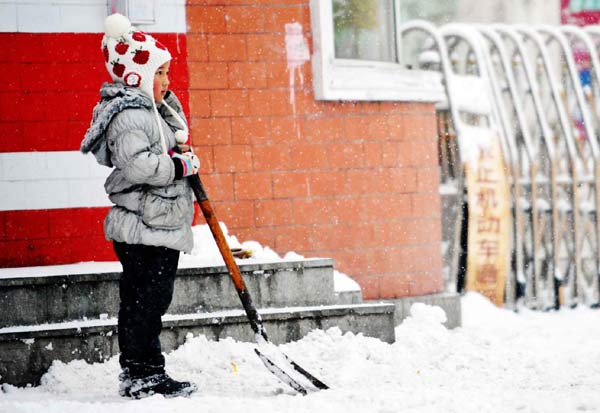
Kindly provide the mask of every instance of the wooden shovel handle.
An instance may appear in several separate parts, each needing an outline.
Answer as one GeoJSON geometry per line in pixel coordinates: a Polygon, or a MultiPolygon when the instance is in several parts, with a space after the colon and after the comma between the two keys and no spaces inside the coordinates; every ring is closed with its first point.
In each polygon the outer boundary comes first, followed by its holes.
{"type": "Polygon", "coordinates": [[[222,257],[228,270],[233,283],[237,291],[252,327],[255,333],[262,335],[266,340],[267,338],[262,322],[246,286],[236,262],[215,215],[199,176],[195,174],[188,177],[188,179],[200,208],[205,218],[222,257]]]}

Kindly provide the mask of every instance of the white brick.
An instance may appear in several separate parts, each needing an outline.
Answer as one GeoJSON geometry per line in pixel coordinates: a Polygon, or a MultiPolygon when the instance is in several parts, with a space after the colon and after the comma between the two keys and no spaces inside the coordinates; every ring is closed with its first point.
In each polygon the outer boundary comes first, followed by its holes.
{"type": "Polygon", "coordinates": [[[0,173],[0,181],[22,181],[39,179],[40,177],[44,177],[47,166],[46,165],[46,152],[17,152],[13,153],[6,153],[0,154],[0,165],[2,169],[0,173]]]}
{"type": "Polygon", "coordinates": [[[92,154],[85,155],[89,166],[89,178],[100,178],[104,181],[109,175],[112,172],[113,168],[109,168],[98,163],[96,161],[92,154]]]}
{"type": "Polygon", "coordinates": [[[0,3],[0,32],[17,32],[17,9],[16,4],[4,4],[0,3]]]}
{"type": "Polygon", "coordinates": [[[64,208],[68,207],[68,200],[69,196],[68,189],[68,181],[49,181],[39,180],[37,181],[29,181],[25,182],[25,192],[27,197],[25,201],[25,208],[21,209],[49,209],[64,208]]]}
{"type": "Polygon", "coordinates": [[[77,151],[52,151],[48,152],[26,152],[0,153],[0,181],[6,181],[63,179],[68,178],[106,177],[111,170],[107,168],[103,168],[107,171],[102,174],[96,169],[98,166],[93,157],[84,155],[77,151]]]}
{"type": "Polygon", "coordinates": [[[110,206],[112,205],[104,189],[104,179],[89,179],[85,180],[71,180],[68,182],[69,198],[68,207],[91,207],[110,206]]]}
{"type": "Polygon", "coordinates": [[[6,182],[0,181],[0,194],[3,194],[0,197],[0,211],[16,210],[20,210],[25,209],[24,207],[26,199],[25,196],[25,185],[23,181],[10,182],[6,182]]]}
{"type": "Polygon", "coordinates": [[[60,8],[58,5],[50,4],[23,4],[19,3],[17,7],[17,21],[18,31],[23,32],[56,32],[58,28],[60,19],[60,8]]]}
{"type": "Polygon", "coordinates": [[[46,165],[46,169],[44,172],[43,178],[48,179],[63,179],[87,177],[90,175],[90,169],[88,159],[79,152],[73,151],[58,151],[54,152],[45,152],[46,165]]]}
{"type": "MultiPolygon", "coordinates": [[[[103,32],[103,22],[109,11],[108,0],[30,0],[12,1],[0,0],[0,31],[11,32],[15,31],[40,33],[45,32],[84,32],[99,33],[103,32]]],[[[138,25],[143,31],[153,32],[183,33],[187,32],[185,9],[185,0],[157,0],[155,12],[156,24],[152,25],[138,25]]]]}
{"type": "Polygon", "coordinates": [[[107,8],[106,4],[75,4],[71,5],[61,5],[60,10],[60,26],[57,31],[66,32],[101,32],[104,30],[103,23],[107,13],[107,8]]]}
{"type": "Polygon", "coordinates": [[[103,206],[111,205],[104,191],[104,182],[113,169],[98,165],[92,154],[84,155],[77,151],[53,151],[49,152],[32,152],[0,153],[0,194],[10,194],[2,199],[0,205],[0,210],[16,210],[103,206]]]}

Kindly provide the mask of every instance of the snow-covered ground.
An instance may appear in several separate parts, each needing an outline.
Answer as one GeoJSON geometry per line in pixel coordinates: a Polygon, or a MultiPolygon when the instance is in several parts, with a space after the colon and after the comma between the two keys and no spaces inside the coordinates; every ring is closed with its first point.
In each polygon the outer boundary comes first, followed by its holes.
{"type": "MultiPolygon", "coordinates": [[[[137,402],[121,398],[117,394],[118,361],[115,357],[104,363],[90,365],[80,360],[66,364],[57,361],[43,378],[41,386],[34,388],[18,388],[5,384],[0,387],[0,413],[61,413],[116,412],[120,413],[195,412],[233,413],[238,412],[316,413],[471,412],[561,412],[600,411],[600,311],[584,308],[543,313],[522,309],[517,313],[496,307],[480,295],[470,292],[462,298],[463,327],[452,330],[444,328],[445,314],[440,308],[416,303],[411,309],[411,316],[396,328],[396,342],[392,345],[360,335],[343,334],[337,329],[314,331],[300,341],[280,346],[290,357],[328,384],[332,389],[303,396],[297,395],[268,372],[254,352],[255,344],[237,342],[229,339],[218,342],[209,341],[203,336],[189,337],[185,345],[167,355],[167,370],[174,378],[196,382],[201,390],[188,399],[166,399],[158,395],[137,402]]],[[[196,249],[191,256],[183,255],[179,266],[223,265],[207,226],[196,226],[194,232],[196,249]]],[[[241,243],[233,236],[227,235],[229,245],[252,253],[248,261],[294,260],[302,257],[292,252],[283,257],[253,241],[241,243]]],[[[55,272],[120,271],[118,263],[88,263],[26,271],[50,276],[55,272]]],[[[335,272],[335,290],[341,291],[359,288],[348,276],[335,272]]],[[[20,269],[2,269],[0,277],[17,277],[20,269]]]]}
{"type": "Polygon", "coordinates": [[[195,381],[201,390],[188,399],[166,399],[159,395],[138,401],[123,400],[116,394],[118,366],[116,357],[103,364],[91,365],[78,361],[67,364],[55,362],[39,387],[22,389],[4,385],[0,397],[0,412],[63,413],[105,412],[134,413],[170,412],[276,412],[280,413],[319,412],[343,413],[360,412],[563,412],[600,411],[600,311],[584,308],[545,313],[522,310],[517,314],[494,306],[480,295],[471,292],[462,298],[463,327],[448,331],[442,324],[445,315],[440,308],[417,304],[412,307],[411,316],[396,328],[396,342],[390,345],[361,335],[343,334],[338,330],[314,331],[302,340],[281,346],[286,353],[330,385],[332,389],[304,396],[296,395],[267,371],[253,352],[254,344],[228,340],[212,342],[203,337],[189,337],[187,343],[167,356],[167,371],[177,378],[195,381]]]}

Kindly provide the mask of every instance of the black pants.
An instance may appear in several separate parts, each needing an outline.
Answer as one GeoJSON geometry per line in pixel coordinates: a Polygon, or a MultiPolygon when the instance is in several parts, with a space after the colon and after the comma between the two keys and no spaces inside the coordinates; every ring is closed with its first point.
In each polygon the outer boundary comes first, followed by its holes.
{"type": "Polygon", "coordinates": [[[162,327],[161,316],[165,314],[172,300],[174,282],[178,264],[179,251],[167,248],[114,242],[114,249],[123,267],[123,272],[120,282],[120,306],[118,318],[118,340],[121,353],[120,358],[121,367],[128,370],[132,376],[137,376],[141,377],[164,372],[164,358],[161,352],[161,347],[159,337],[162,327]]]}

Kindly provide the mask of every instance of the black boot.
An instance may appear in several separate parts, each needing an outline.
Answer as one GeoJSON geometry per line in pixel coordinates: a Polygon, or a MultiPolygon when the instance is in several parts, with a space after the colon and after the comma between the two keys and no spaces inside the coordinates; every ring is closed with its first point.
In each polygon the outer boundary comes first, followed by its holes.
{"type": "Polygon", "coordinates": [[[131,387],[132,382],[130,377],[129,370],[126,368],[121,371],[118,377],[119,381],[119,395],[123,397],[129,397],[129,390],[131,387]]]}
{"type": "Polygon", "coordinates": [[[124,397],[129,397],[134,399],[138,399],[156,394],[161,394],[167,397],[188,396],[199,388],[193,383],[187,382],[181,382],[174,380],[167,375],[164,370],[164,358],[162,363],[150,364],[133,362],[129,360],[121,360],[121,364],[125,366],[119,376],[119,394],[124,397]]]}
{"type": "Polygon", "coordinates": [[[165,373],[161,373],[145,377],[136,378],[126,377],[121,382],[119,392],[121,396],[128,397],[135,399],[139,399],[157,394],[160,394],[167,398],[180,396],[184,397],[188,397],[194,392],[198,390],[197,386],[193,383],[187,382],[181,382],[174,380],[165,373]]]}

